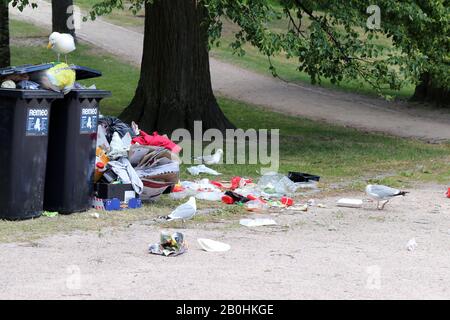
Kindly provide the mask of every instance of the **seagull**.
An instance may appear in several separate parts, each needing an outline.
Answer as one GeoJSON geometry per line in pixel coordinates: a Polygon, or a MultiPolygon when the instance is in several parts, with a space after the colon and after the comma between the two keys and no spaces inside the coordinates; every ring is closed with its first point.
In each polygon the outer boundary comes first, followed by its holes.
{"type": "Polygon", "coordinates": [[[218,149],[215,153],[214,155],[201,156],[199,157],[194,158],[195,160],[195,161],[207,164],[207,165],[218,164],[221,160],[223,155],[223,151],[222,149],[218,149]]]}
{"type": "Polygon", "coordinates": [[[189,201],[186,203],[178,207],[169,215],[166,218],[167,221],[180,220],[184,222],[187,220],[192,218],[196,213],[197,209],[196,202],[196,198],[194,197],[190,197],[189,201]]]}
{"type": "Polygon", "coordinates": [[[377,207],[379,210],[383,210],[385,205],[393,198],[399,196],[405,196],[408,192],[381,185],[367,185],[366,190],[367,195],[377,201],[377,207]],[[380,208],[380,201],[385,201],[382,205],[380,208]]]}
{"type": "Polygon", "coordinates": [[[58,62],[60,62],[60,55],[64,53],[66,60],[66,64],[67,62],[67,54],[68,54],[76,50],[75,41],[73,36],[69,34],[62,34],[57,32],[53,32],[49,37],[49,42],[47,48],[52,50],[58,54],[58,62]]]}

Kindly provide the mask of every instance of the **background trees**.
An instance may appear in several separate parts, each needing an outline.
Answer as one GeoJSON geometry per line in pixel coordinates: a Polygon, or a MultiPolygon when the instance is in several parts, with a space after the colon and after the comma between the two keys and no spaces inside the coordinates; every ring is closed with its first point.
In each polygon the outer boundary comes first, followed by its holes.
{"type": "Polygon", "coordinates": [[[69,8],[73,6],[73,0],[52,0],[52,21],[53,31],[64,33],[70,33],[75,37],[75,28],[69,28],[70,24],[67,23],[70,21],[72,15],[72,11],[68,10],[69,8]]]}
{"type": "Polygon", "coordinates": [[[145,7],[146,14],[145,21],[144,52],[141,67],[141,74],[139,84],[134,98],[130,105],[121,114],[120,118],[128,122],[137,121],[143,129],[151,131],[156,130],[160,132],[169,133],[178,128],[185,128],[193,132],[194,121],[203,121],[203,129],[216,128],[222,131],[233,127],[219,108],[212,90],[209,65],[208,40],[208,24],[205,7],[197,4],[196,0],[156,0],[152,3],[147,3],[145,7]]]}
{"type": "MultiPolygon", "coordinates": [[[[241,31],[236,34],[235,49],[240,51],[243,43],[249,42],[269,57],[275,54],[284,54],[298,59],[300,70],[308,73],[313,83],[319,82],[321,78],[327,78],[334,82],[350,79],[360,78],[369,83],[381,93],[383,88],[399,89],[407,81],[420,84],[416,93],[416,98],[438,98],[439,93],[443,94],[449,90],[449,30],[450,4],[448,0],[425,1],[417,0],[396,1],[392,0],[384,0],[376,1],[381,17],[380,26],[376,30],[367,24],[369,2],[362,0],[280,0],[276,1],[262,0],[235,1],[231,0],[204,0],[211,18],[215,23],[210,30],[217,39],[221,31],[221,20],[217,18],[224,15],[240,26],[241,31]],[[287,16],[291,24],[284,30],[275,32],[268,27],[270,21],[279,20],[283,16],[287,16]],[[379,42],[380,38],[391,43],[390,48],[380,47],[379,42]]],[[[437,99],[442,102],[446,99],[437,99]]]]}

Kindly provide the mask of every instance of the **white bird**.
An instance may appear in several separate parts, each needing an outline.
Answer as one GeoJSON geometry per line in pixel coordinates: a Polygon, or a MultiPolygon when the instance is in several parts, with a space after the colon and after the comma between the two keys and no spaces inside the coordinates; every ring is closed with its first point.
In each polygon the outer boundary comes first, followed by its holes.
{"type": "Polygon", "coordinates": [[[178,207],[169,215],[166,218],[168,221],[179,220],[185,221],[192,218],[196,213],[197,209],[196,202],[196,198],[194,197],[190,197],[189,201],[186,203],[178,207]]]}
{"type": "Polygon", "coordinates": [[[58,54],[58,62],[60,62],[60,55],[64,53],[66,60],[66,64],[67,62],[67,54],[68,54],[76,50],[76,48],[75,41],[73,36],[69,34],[62,34],[57,32],[53,32],[49,37],[49,42],[47,48],[52,50],[58,54]]]}
{"type": "Polygon", "coordinates": [[[405,196],[408,192],[381,185],[367,185],[366,190],[366,194],[370,197],[377,201],[377,207],[379,210],[383,210],[385,205],[393,198],[399,196],[405,196]],[[380,208],[380,201],[385,201],[382,205],[380,208]]]}
{"type": "Polygon", "coordinates": [[[222,149],[218,149],[213,155],[202,156],[194,158],[195,160],[195,161],[207,164],[208,165],[216,164],[220,163],[221,160],[223,155],[223,151],[222,149]]]}

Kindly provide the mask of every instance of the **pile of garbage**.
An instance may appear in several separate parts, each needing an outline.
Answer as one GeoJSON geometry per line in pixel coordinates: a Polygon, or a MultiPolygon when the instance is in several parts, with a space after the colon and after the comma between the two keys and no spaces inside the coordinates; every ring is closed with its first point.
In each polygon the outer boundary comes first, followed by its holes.
{"type": "Polygon", "coordinates": [[[131,127],[117,118],[108,116],[100,116],[98,123],[96,157],[95,184],[96,196],[93,206],[100,210],[119,210],[125,208],[131,203],[133,207],[140,206],[139,201],[155,201],[164,193],[170,193],[179,180],[179,166],[181,161],[177,154],[182,149],[165,136],[161,136],[156,132],[150,135],[143,131],[133,122],[131,127]],[[102,202],[105,207],[101,207],[102,202]]]}
{"type": "Polygon", "coordinates": [[[256,184],[252,179],[237,176],[228,181],[222,181],[203,179],[196,181],[182,181],[175,185],[170,196],[172,199],[179,200],[188,197],[194,197],[199,200],[216,201],[221,201],[226,204],[232,205],[233,204],[244,206],[249,211],[262,211],[274,207],[287,207],[295,205],[292,197],[300,190],[307,194],[318,192],[318,182],[321,177],[295,173],[304,179],[300,180],[291,173],[288,176],[277,173],[269,173],[262,176],[256,184]]]}

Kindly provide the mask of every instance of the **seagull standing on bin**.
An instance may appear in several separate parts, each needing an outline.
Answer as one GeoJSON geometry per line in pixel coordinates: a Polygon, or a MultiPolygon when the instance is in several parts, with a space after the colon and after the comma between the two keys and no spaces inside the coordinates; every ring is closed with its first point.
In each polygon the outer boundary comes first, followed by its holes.
{"type": "Polygon", "coordinates": [[[399,196],[405,196],[405,195],[410,192],[403,191],[382,185],[368,185],[366,188],[366,194],[373,199],[377,201],[377,207],[379,210],[383,210],[386,204],[392,199],[399,196]],[[384,202],[380,208],[380,203],[381,201],[385,201],[384,202]]]}
{"type": "Polygon", "coordinates": [[[60,55],[64,53],[66,61],[67,64],[67,54],[68,54],[76,50],[75,41],[73,36],[69,34],[62,34],[57,32],[53,32],[49,37],[49,42],[47,48],[52,50],[57,53],[58,57],[58,62],[60,62],[60,55]]]}
{"type": "Polygon", "coordinates": [[[223,151],[222,149],[218,149],[215,153],[214,155],[201,156],[199,157],[194,158],[195,160],[195,161],[207,164],[208,165],[216,164],[220,163],[221,160],[223,155],[223,151]]]}
{"type": "Polygon", "coordinates": [[[196,213],[197,209],[196,202],[196,198],[194,197],[190,197],[189,201],[186,203],[176,208],[171,214],[166,217],[167,221],[180,220],[184,221],[183,222],[183,223],[187,220],[192,218],[196,213]]]}

